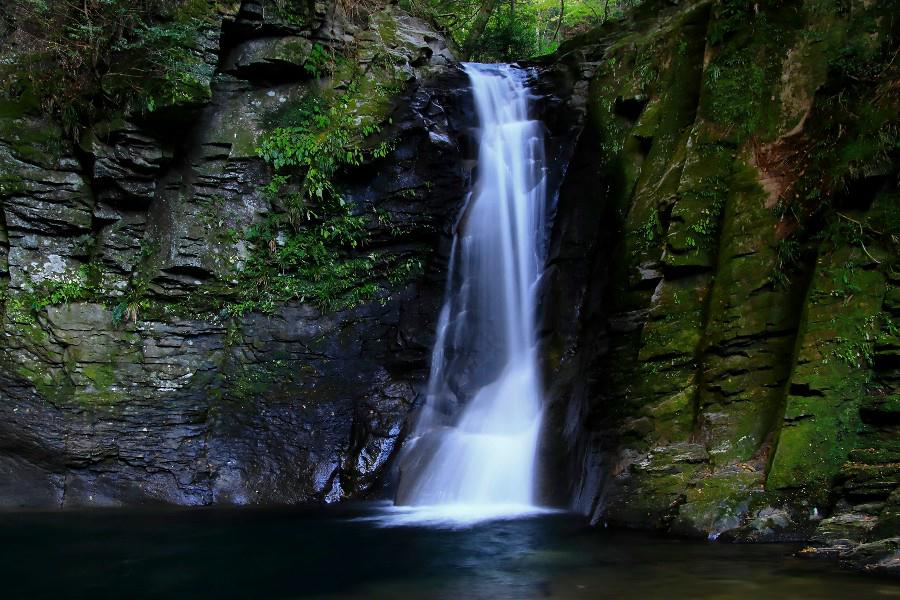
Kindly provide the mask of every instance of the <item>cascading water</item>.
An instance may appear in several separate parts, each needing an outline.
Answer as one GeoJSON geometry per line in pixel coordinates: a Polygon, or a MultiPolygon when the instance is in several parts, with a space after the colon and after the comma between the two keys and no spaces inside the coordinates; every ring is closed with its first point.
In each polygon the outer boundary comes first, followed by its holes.
{"type": "Polygon", "coordinates": [[[463,516],[516,514],[534,509],[536,449],[542,417],[541,381],[538,374],[535,333],[535,288],[544,260],[544,232],[547,208],[543,124],[528,119],[529,95],[525,71],[508,65],[467,64],[480,124],[480,136],[477,181],[457,225],[445,302],[439,318],[437,339],[433,353],[427,399],[401,467],[401,479],[396,501],[398,505],[427,506],[463,516]]]}

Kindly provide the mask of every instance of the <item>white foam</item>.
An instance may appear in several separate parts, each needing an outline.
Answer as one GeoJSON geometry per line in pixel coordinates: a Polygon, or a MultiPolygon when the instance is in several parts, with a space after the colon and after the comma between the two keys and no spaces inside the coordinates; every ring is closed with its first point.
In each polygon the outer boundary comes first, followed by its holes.
{"type": "Polygon", "coordinates": [[[523,519],[564,512],[560,510],[526,504],[502,503],[470,504],[447,503],[438,505],[404,506],[387,505],[380,508],[377,514],[358,518],[353,520],[371,522],[383,527],[417,526],[444,529],[463,529],[489,522],[523,519]]]}

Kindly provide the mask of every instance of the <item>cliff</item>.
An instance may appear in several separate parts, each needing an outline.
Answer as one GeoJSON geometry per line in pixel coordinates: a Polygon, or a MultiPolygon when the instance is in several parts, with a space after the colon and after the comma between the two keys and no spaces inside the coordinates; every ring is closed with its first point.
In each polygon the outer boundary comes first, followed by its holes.
{"type": "MultiPolygon", "coordinates": [[[[103,108],[72,127],[48,103],[45,87],[10,86],[0,111],[0,185],[4,332],[0,349],[0,506],[87,506],[154,503],[198,505],[333,501],[370,491],[390,458],[428,364],[434,319],[443,289],[444,246],[467,181],[458,139],[469,124],[465,84],[439,34],[392,5],[348,15],[338,3],[181,3],[171,12],[154,13],[141,31],[188,32],[149,48],[179,57],[155,79],[122,41],[87,106],[103,108]],[[126,73],[142,68],[140,93],[114,92],[126,73]],[[298,177],[297,171],[319,173],[322,177],[298,177]]],[[[6,53],[15,53],[17,38],[9,34],[6,53]]]]}
{"type": "Polygon", "coordinates": [[[877,570],[889,567],[898,532],[900,440],[898,433],[898,261],[900,257],[900,198],[897,193],[900,98],[898,84],[896,3],[846,2],[649,2],[638,8],[627,23],[608,26],[563,46],[553,68],[579,75],[588,65],[587,122],[559,198],[545,332],[554,429],[559,438],[548,473],[569,469],[570,492],[578,508],[607,524],[659,529],[677,534],[749,541],[813,539],[845,559],[877,570]]]}

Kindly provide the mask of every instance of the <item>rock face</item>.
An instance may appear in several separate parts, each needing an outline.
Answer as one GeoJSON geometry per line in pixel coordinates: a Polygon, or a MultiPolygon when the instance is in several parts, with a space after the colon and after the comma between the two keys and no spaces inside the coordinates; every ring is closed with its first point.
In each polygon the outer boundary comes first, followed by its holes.
{"type": "Polygon", "coordinates": [[[195,93],[149,111],[120,112],[83,130],[77,145],[52,122],[14,101],[3,105],[0,117],[0,200],[2,207],[3,334],[0,354],[0,507],[66,507],[153,503],[197,505],[334,501],[371,492],[398,444],[405,419],[427,370],[434,318],[440,301],[447,235],[466,188],[467,168],[458,144],[472,123],[466,82],[438,33],[391,5],[348,19],[331,3],[300,3],[286,19],[282,2],[217,3],[217,30],[199,31],[196,46],[212,74],[195,93]],[[245,233],[285,208],[262,189],[273,174],[255,150],[278,110],[318,90],[342,90],[342,74],[324,64],[351,52],[365,83],[381,86],[373,61],[388,58],[391,90],[374,118],[389,151],[337,172],[336,181],[352,210],[365,217],[369,245],[361,250],[419,268],[372,282],[373,293],[336,311],[298,299],[277,303],[264,313],[239,309],[240,271],[255,248],[245,233]]]}
{"type": "Polygon", "coordinates": [[[548,445],[554,458],[547,468],[551,489],[566,484],[576,507],[598,522],[663,530],[684,535],[745,540],[810,539],[839,548],[846,560],[885,572],[896,560],[896,543],[879,539],[896,537],[900,452],[896,403],[900,391],[896,358],[900,207],[898,192],[898,69],[893,60],[898,32],[888,4],[853,2],[851,11],[820,2],[659,2],[647,2],[628,19],[566,44],[549,67],[588,87],[586,123],[560,194],[546,297],[545,343],[551,399],[548,445]]]}

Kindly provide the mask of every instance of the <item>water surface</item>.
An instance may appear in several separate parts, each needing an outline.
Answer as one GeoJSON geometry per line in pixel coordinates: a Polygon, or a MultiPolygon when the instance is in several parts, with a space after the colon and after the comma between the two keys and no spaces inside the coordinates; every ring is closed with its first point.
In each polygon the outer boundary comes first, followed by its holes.
{"type": "Polygon", "coordinates": [[[503,599],[507,598],[676,599],[837,599],[900,598],[900,587],[893,582],[835,571],[834,565],[791,558],[795,545],[734,545],[660,538],[643,534],[590,529],[580,517],[559,513],[454,526],[384,525],[393,522],[383,506],[359,505],[329,509],[134,511],[0,514],[0,572],[4,598],[378,598],[503,599]]]}

